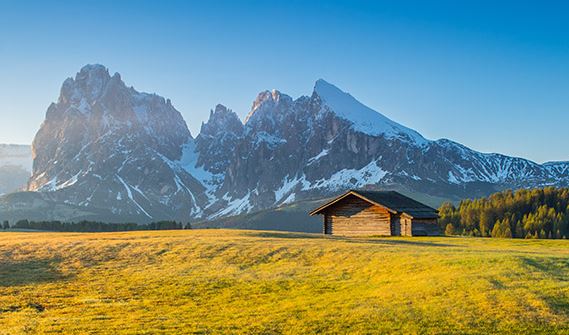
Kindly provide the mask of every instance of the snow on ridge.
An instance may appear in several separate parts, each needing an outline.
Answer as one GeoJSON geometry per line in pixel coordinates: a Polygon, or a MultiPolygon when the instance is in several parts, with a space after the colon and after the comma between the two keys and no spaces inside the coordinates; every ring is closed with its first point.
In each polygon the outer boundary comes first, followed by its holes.
{"type": "Polygon", "coordinates": [[[222,183],[224,179],[224,174],[215,174],[208,171],[201,167],[197,166],[198,157],[199,153],[196,152],[195,143],[191,141],[183,146],[182,158],[177,163],[180,167],[200,182],[206,189],[206,195],[211,203],[218,199],[213,195],[217,189],[222,183]]]}
{"type": "Polygon", "coordinates": [[[493,183],[518,182],[526,179],[545,178],[543,177],[556,178],[562,178],[563,164],[560,165],[561,169],[552,168],[545,164],[539,164],[524,158],[512,157],[496,153],[484,153],[476,151],[456,142],[446,139],[441,139],[431,143],[447,151],[447,154],[457,154],[460,159],[455,162],[452,170],[448,172],[448,182],[456,184],[478,181],[493,183]]]}
{"type": "Polygon", "coordinates": [[[296,192],[301,191],[305,191],[319,189],[325,189],[331,191],[339,190],[347,188],[360,188],[369,184],[378,184],[388,173],[379,166],[377,161],[373,160],[367,165],[359,169],[343,169],[334,173],[328,178],[319,179],[312,182],[307,180],[305,175],[297,176],[293,178],[286,176],[283,180],[280,187],[274,192],[275,198],[275,204],[279,203],[283,204],[291,202],[296,199],[296,192]]]}
{"type": "Polygon", "coordinates": [[[152,216],[146,212],[144,208],[135,200],[132,193],[131,186],[126,183],[118,174],[115,174],[115,175],[120,183],[122,184],[125,189],[127,193],[128,198],[132,201],[134,205],[142,211],[147,217],[152,218],[152,216]]]}
{"type": "Polygon", "coordinates": [[[557,175],[562,175],[558,177],[569,177],[568,172],[569,174],[569,162],[565,161],[561,161],[557,162],[547,162],[542,164],[543,167],[550,173],[557,175]]]}
{"type": "Polygon", "coordinates": [[[424,146],[431,142],[417,132],[393,121],[382,114],[364,105],[348,93],[344,92],[335,86],[319,78],[315,85],[314,91],[322,100],[327,107],[338,116],[351,122],[354,130],[370,135],[375,136],[383,135],[387,138],[398,138],[402,140],[409,140],[420,146],[424,146]]]}
{"type": "Polygon", "coordinates": [[[258,133],[255,141],[255,148],[258,148],[262,143],[266,143],[268,147],[273,148],[282,144],[284,144],[288,142],[284,139],[268,133],[264,131],[262,131],[258,133]]]}
{"type": "Polygon", "coordinates": [[[249,213],[253,208],[253,206],[250,201],[251,192],[249,191],[244,197],[235,199],[229,197],[227,193],[221,198],[226,201],[227,201],[227,205],[220,211],[219,211],[208,218],[213,219],[231,215],[236,215],[245,213],[249,213]]]}
{"type": "Polygon", "coordinates": [[[347,188],[360,188],[370,184],[377,184],[389,173],[379,166],[377,161],[373,160],[367,165],[359,169],[344,169],[336,172],[328,178],[320,179],[311,184],[311,188],[318,189],[339,190],[347,188]]]}
{"type": "Polygon", "coordinates": [[[297,177],[291,179],[288,175],[283,179],[281,186],[278,189],[274,191],[275,199],[275,203],[277,203],[283,199],[284,197],[288,195],[288,199],[294,193],[290,193],[300,184],[302,186],[301,190],[308,190],[310,187],[310,182],[307,181],[305,175],[299,176],[301,177],[295,176],[297,177]]]}
{"type": "MultiPolygon", "coordinates": [[[[174,181],[176,185],[177,189],[175,193],[182,192],[186,192],[190,196],[192,201],[192,205],[191,214],[201,214],[204,210],[198,206],[195,196],[191,190],[181,179],[178,173],[183,172],[189,173],[181,163],[181,160],[177,161],[171,160],[158,152],[155,151],[162,161],[169,166],[174,175],[174,181]]],[[[168,198],[166,202],[162,201],[160,202],[164,203],[170,203],[168,198]]],[[[201,184],[207,189],[207,185],[201,184]]]]}
{"type": "Polygon", "coordinates": [[[296,198],[296,193],[292,193],[280,204],[288,204],[294,202],[296,198]]]}
{"type": "Polygon", "coordinates": [[[308,159],[307,164],[307,166],[312,164],[321,158],[329,154],[330,149],[323,149],[320,153],[308,159]]]}
{"type": "MultiPolygon", "coordinates": [[[[59,185],[56,185],[55,190],[60,190],[71,186],[77,183],[79,175],[84,171],[80,171],[72,177],[66,181],[59,185]]],[[[83,175],[85,174],[84,172],[83,175]]]]}

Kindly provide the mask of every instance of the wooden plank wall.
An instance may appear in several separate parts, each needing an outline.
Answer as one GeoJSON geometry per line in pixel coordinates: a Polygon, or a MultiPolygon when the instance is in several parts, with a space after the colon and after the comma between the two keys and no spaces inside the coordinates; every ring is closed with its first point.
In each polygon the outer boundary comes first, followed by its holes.
{"type": "Polygon", "coordinates": [[[401,215],[397,214],[393,215],[392,213],[391,218],[391,235],[394,236],[400,236],[402,232],[402,228],[401,221],[402,220],[401,215]]]}
{"type": "Polygon", "coordinates": [[[332,234],[332,221],[330,216],[326,214],[325,213],[324,218],[323,233],[326,234],[332,234]]]}
{"type": "Polygon", "coordinates": [[[437,223],[437,219],[412,219],[412,230],[413,236],[435,236],[440,235],[440,230],[437,223]]]}
{"type": "Polygon", "coordinates": [[[401,236],[412,236],[412,221],[409,217],[403,216],[402,215],[400,222],[401,236]]]}
{"type": "Polygon", "coordinates": [[[385,209],[371,204],[354,196],[348,196],[337,204],[331,206],[326,213],[331,221],[333,235],[352,236],[367,236],[374,235],[391,236],[390,213],[385,209]]]}

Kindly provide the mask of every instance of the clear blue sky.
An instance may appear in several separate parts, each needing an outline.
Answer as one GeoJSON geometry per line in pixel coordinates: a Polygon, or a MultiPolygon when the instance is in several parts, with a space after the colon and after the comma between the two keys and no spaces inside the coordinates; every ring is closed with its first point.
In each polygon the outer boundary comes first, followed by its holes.
{"type": "Polygon", "coordinates": [[[365,104],[432,139],[449,138],[484,152],[497,152],[529,158],[539,162],[569,158],[569,1],[283,1],[79,1],[0,1],[0,143],[30,143],[42,120],[49,103],[56,100],[63,80],[75,74],[85,63],[100,63],[121,74],[126,83],[142,91],[154,92],[171,99],[175,107],[181,111],[195,136],[214,104],[223,103],[244,117],[259,91],[275,88],[294,97],[311,93],[315,80],[323,78],[349,92],[365,104]]]}

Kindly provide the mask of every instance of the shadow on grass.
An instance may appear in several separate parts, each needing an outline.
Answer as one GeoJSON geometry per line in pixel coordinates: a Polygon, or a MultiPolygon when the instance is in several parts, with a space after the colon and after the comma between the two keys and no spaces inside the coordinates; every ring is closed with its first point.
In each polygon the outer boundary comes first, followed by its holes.
{"type": "Polygon", "coordinates": [[[295,239],[324,239],[325,237],[321,234],[300,233],[290,232],[270,232],[264,231],[262,232],[249,232],[245,235],[253,237],[272,238],[295,239]]]}
{"type": "Polygon", "coordinates": [[[416,239],[414,240],[412,237],[408,239],[392,239],[388,237],[375,239],[373,238],[342,238],[338,237],[334,239],[345,241],[349,243],[364,243],[381,245],[406,246],[404,245],[411,246],[438,247],[457,247],[457,245],[442,243],[438,243],[427,241],[426,242],[426,238],[416,239]]]}
{"type": "Polygon", "coordinates": [[[20,286],[34,284],[53,282],[66,279],[68,277],[61,273],[58,268],[59,260],[55,259],[50,259],[46,260],[33,260],[17,262],[0,262],[0,287],[20,286]]]}
{"type": "MultiPolygon", "coordinates": [[[[549,277],[559,282],[569,282],[569,259],[549,257],[547,258],[533,258],[521,257],[520,259],[527,269],[537,271],[547,277],[549,277]]],[[[553,292],[545,290],[537,293],[547,304],[550,308],[560,314],[569,316],[569,300],[566,295],[560,294],[557,291],[553,292]]]]}
{"type": "Polygon", "coordinates": [[[397,245],[423,246],[446,247],[454,247],[457,245],[431,242],[427,240],[428,238],[391,239],[390,237],[380,237],[376,238],[372,237],[363,238],[359,237],[352,237],[332,236],[319,234],[288,232],[270,232],[264,231],[262,232],[247,232],[247,236],[267,238],[298,239],[325,239],[348,242],[349,243],[365,243],[374,244],[397,245]]]}
{"type": "Polygon", "coordinates": [[[540,272],[546,276],[554,278],[555,280],[564,281],[569,281],[569,259],[553,258],[535,258],[521,257],[521,260],[524,265],[531,270],[536,270],[540,272]]]}

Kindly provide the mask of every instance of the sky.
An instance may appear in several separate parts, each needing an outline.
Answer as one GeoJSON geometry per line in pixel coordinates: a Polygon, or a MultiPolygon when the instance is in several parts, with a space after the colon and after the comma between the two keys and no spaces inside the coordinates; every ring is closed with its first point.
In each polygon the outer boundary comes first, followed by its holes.
{"type": "Polygon", "coordinates": [[[368,106],[431,139],[448,138],[483,152],[496,152],[530,159],[539,162],[569,159],[569,1],[561,1],[279,1],[32,1],[0,0],[0,143],[31,143],[51,102],[56,101],[64,79],[73,76],[86,64],[97,63],[107,66],[111,74],[118,72],[127,85],[171,99],[174,106],[181,112],[194,137],[216,103],[222,103],[244,118],[258,93],[268,89],[276,89],[295,98],[311,94],[316,80],[322,78],[348,92],[368,106]]]}

